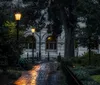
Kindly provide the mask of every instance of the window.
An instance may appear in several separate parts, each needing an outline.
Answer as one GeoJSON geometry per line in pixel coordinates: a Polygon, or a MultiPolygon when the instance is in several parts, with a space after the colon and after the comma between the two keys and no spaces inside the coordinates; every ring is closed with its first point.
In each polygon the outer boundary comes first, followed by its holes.
{"type": "Polygon", "coordinates": [[[36,49],[36,41],[35,37],[31,36],[28,36],[26,39],[25,48],[28,49],[32,49],[33,48],[36,49]],[[34,47],[32,47],[32,46],[33,46],[34,47]]]}
{"type": "Polygon", "coordinates": [[[57,40],[55,36],[49,36],[48,38],[47,36],[46,43],[46,49],[51,50],[56,50],[57,48],[57,40]]]}

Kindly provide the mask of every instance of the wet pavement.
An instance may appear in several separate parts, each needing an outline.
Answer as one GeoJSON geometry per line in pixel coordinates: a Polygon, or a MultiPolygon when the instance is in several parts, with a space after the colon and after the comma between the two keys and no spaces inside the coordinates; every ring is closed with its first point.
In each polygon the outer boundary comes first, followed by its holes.
{"type": "Polygon", "coordinates": [[[22,73],[22,75],[19,79],[14,82],[15,85],[59,85],[60,73],[55,69],[57,69],[57,65],[59,64],[52,62],[48,62],[50,63],[44,63],[37,65],[36,65],[30,70],[22,73]]]}

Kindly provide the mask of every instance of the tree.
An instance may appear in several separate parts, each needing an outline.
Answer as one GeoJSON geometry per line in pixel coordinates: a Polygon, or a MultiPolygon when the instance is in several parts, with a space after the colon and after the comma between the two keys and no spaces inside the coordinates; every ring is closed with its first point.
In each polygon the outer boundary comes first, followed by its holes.
{"type": "MultiPolygon", "coordinates": [[[[2,53],[1,51],[1,56],[6,56],[8,60],[8,64],[9,66],[16,65],[17,62],[19,58],[19,55],[21,54],[22,48],[23,47],[21,43],[19,43],[19,51],[17,50],[16,36],[16,23],[15,22],[11,22],[7,21],[6,23],[5,21],[4,28],[2,29],[6,28],[5,32],[3,29],[2,33],[3,31],[3,34],[1,34],[1,39],[2,39],[0,43],[1,43],[1,47],[2,53]],[[17,52],[21,52],[19,53],[17,52]]],[[[20,37],[22,36],[22,31],[19,33],[20,37]]],[[[21,41],[20,39],[19,41],[21,41]]]]}
{"type": "Polygon", "coordinates": [[[76,4],[76,0],[70,0],[72,1],[67,0],[67,1],[64,0],[60,1],[62,0],[57,1],[55,0],[55,3],[56,7],[60,9],[59,14],[60,12],[60,16],[59,16],[62,23],[64,27],[65,35],[65,58],[67,58],[67,59],[74,56],[74,32],[75,28],[76,18],[73,12],[76,4]]]}
{"type": "MultiPolygon", "coordinates": [[[[15,65],[17,60],[19,59],[18,55],[18,51],[15,49],[17,48],[16,45],[17,47],[16,40],[16,24],[13,20],[13,18],[12,20],[10,16],[11,14],[11,9],[10,11],[11,6],[9,6],[8,2],[2,2],[0,6],[1,11],[0,9],[1,16],[0,17],[1,17],[0,22],[0,58],[4,58],[4,59],[0,61],[4,61],[6,57],[6,64],[7,62],[9,66],[13,65],[14,66],[15,65]]],[[[20,33],[21,37],[20,35],[20,41],[24,38],[22,37],[23,33],[23,30],[21,30],[20,33]]],[[[22,48],[22,44],[20,44],[19,48],[20,46],[20,53],[21,55],[22,48]]],[[[4,66],[3,69],[5,68],[4,66]]]]}
{"type": "Polygon", "coordinates": [[[52,27],[53,35],[54,35],[58,36],[61,32],[62,28],[62,24],[63,24],[65,33],[65,55],[66,59],[68,57],[73,57],[74,55],[74,32],[76,20],[76,18],[73,12],[76,4],[76,0],[48,0],[50,1],[46,0],[39,0],[37,1],[33,1],[35,5],[37,2],[37,7],[40,9],[46,9],[47,7],[48,11],[48,15],[50,16],[48,16],[49,26],[48,30],[50,30],[52,27]]]}
{"type": "Polygon", "coordinates": [[[94,44],[96,44],[95,40],[96,41],[98,41],[98,37],[100,34],[99,35],[100,28],[99,30],[100,23],[99,25],[100,20],[99,22],[100,18],[99,20],[100,16],[99,14],[100,12],[100,6],[98,5],[100,5],[98,1],[99,0],[91,0],[93,1],[87,0],[78,0],[78,4],[76,9],[76,13],[79,18],[79,22],[87,24],[85,25],[87,26],[83,28],[79,28],[78,31],[77,35],[79,38],[80,44],[85,46],[88,47],[89,53],[89,65],[91,63],[90,59],[91,55],[91,49],[93,48],[94,44]]]}

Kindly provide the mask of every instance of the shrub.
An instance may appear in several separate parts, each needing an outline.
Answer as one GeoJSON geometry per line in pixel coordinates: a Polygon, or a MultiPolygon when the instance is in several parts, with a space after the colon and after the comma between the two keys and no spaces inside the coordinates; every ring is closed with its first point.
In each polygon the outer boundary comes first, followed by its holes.
{"type": "Polygon", "coordinates": [[[100,74],[100,67],[93,69],[87,69],[90,75],[96,75],[100,74]]]}
{"type": "Polygon", "coordinates": [[[32,61],[31,63],[27,58],[21,58],[19,61],[19,63],[24,69],[29,70],[33,67],[32,61]]]}
{"type": "Polygon", "coordinates": [[[14,70],[8,72],[8,78],[17,79],[21,76],[21,72],[17,71],[12,71],[14,70]]]}
{"type": "MultiPolygon", "coordinates": [[[[89,65],[89,56],[88,52],[83,55],[84,56],[79,57],[75,57],[70,60],[75,64],[80,64],[81,66],[85,66],[89,65]]],[[[100,60],[99,62],[100,58],[100,55],[95,53],[96,52],[91,52],[90,61],[91,62],[90,65],[95,66],[100,66],[100,60]]]]}
{"type": "Polygon", "coordinates": [[[90,80],[89,76],[90,77],[91,76],[87,73],[89,72],[84,71],[86,70],[82,68],[76,68],[78,69],[74,69],[74,74],[81,80],[90,80]]]}
{"type": "Polygon", "coordinates": [[[100,85],[99,83],[94,81],[91,77],[89,73],[91,72],[87,72],[89,71],[83,67],[79,68],[80,67],[76,68],[73,68],[72,70],[76,76],[83,84],[84,85],[100,85]]]}
{"type": "Polygon", "coordinates": [[[100,83],[100,75],[95,75],[91,76],[93,80],[94,80],[100,83]]]}
{"type": "Polygon", "coordinates": [[[83,85],[100,85],[100,84],[94,81],[82,81],[83,85]]]}
{"type": "Polygon", "coordinates": [[[97,68],[93,66],[87,66],[89,67],[84,68],[86,67],[76,67],[71,69],[76,76],[77,76],[80,81],[82,81],[83,85],[100,85],[100,84],[92,79],[90,75],[92,74],[92,75],[96,74],[100,74],[100,68],[97,68]]]}
{"type": "Polygon", "coordinates": [[[91,65],[87,66],[84,68],[89,69],[96,69],[96,67],[91,65]]]}
{"type": "Polygon", "coordinates": [[[71,59],[68,59],[68,60],[64,58],[62,58],[61,63],[64,65],[71,66],[72,68],[73,65],[71,59]]]}

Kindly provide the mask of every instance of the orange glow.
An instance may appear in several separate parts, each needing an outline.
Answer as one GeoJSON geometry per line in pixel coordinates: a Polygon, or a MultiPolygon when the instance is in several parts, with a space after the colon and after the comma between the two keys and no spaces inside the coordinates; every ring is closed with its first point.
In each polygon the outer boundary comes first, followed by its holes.
{"type": "Polygon", "coordinates": [[[48,40],[51,40],[52,38],[53,37],[48,37],[48,40]]]}
{"type": "Polygon", "coordinates": [[[16,13],[15,16],[15,20],[20,20],[22,15],[20,14],[22,13],[16,13]]]}
{"type": "Polygon", "coordinates": [[[18,80],[13,83],[16,85],[36,85],[36,81],[38,74],[39,68],[40,70],[40,65],[36,65],[36,67],[35,65],[33,69],[28,71],[26,74],[24,72],[23,74],[18,80]]]}

